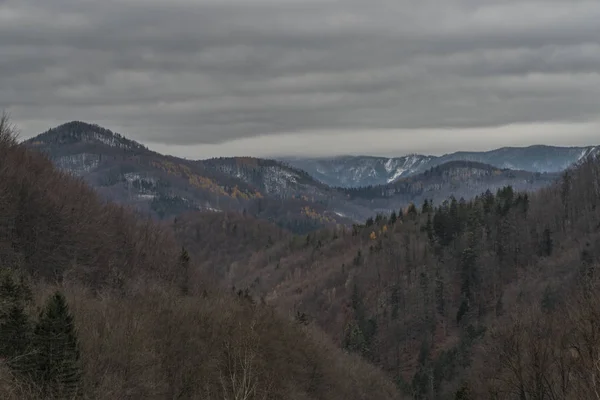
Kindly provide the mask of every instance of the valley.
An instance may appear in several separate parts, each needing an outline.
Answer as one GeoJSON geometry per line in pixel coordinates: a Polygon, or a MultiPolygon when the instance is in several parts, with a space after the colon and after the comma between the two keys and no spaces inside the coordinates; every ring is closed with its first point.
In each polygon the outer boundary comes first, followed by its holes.
{"type": "Polygon", "coordinates": [[[153,1],[0,0],[0,400],[600,400],[600,5],[600,1],[511,1],[205,0],[153,1]]]}
{"type": "MultiPolygon", "coordinates": [[[[543,398],[557,392],[563,398],[590,398],[597,374],[588,375],[600,349],[588,319],[600,310],[598,269],[600,256],[600,159],[593,153],[562,172],[537,172],[503,169],[475,161],[451,161],[390,183],[359,188],[333,188],[317,181],[307,173],[272,160],[233,158],[192,161],[161,155],[102,128],[78,123],[57,128],[20,145],[13,140],[8,128],[1,138],[0,245],[6,287],[32,287],[36,296],[9,301],[22,318],[39,325],[30,310],[53,301],[68,302],[80,341],[81,357],[69,360],[79,372],[80,389],[68,385],[66,375],[60,390],[81,390],[100,399],[127,392],[136,397],[220,398],[237,390],[237,374],[252,370],[253,389],[246,398],[411,399],[480,399],[505,393],[505,398],[543,398]],[[565,350],[585,347],[587,351],[566,358],[565,350]],[[225,386],[223,373],[236,378],[225,386]]],[[[31,367],[0,363],[0,388],[14,398],[31,398],[60,389],[34,375],[20,376],[17,368],[31,367]]],[[[0,324],[17,323],[5,309],[0,315],[0,324]]],[[[2,349],[4,358],[20,356],[2,349]]],[[[29,332],[26,323],[13,332],[29,332]]]]}

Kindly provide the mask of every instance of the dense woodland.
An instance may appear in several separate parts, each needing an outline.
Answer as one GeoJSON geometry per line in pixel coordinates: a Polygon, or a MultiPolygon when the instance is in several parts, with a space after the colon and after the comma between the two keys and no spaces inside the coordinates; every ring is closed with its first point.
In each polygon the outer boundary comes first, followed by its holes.
{"type": "MultiPolygon", "coordinates": [[[[340,347],[360,355],[387,372],[407,397],[420,399],[457,398],[539,399],[548,398],[593,398],[596,374],[581,375],[595,363],[600,343],[588,335],[597,335],[595,322],[584,322],[600,310],[595,298],[596,276],[594,272],[600,258],[600,159],[589,159],[561,176],[553,186],[534,193],[519,193],[509,186],[494,192],[488,191],[470,201],[452,198],[437,205],[428,200],[387,215],[379,215],[351,228],[327,229],[301,236],[283,236],[280,242],[271,245],[264,235],[256,244],[257,251],[242,268],[233,262],[223,265],[225,284],[249,291],[252,296],[275,306],[283,313],[322,327],[340,347]]],[[[227,231],[211,229],[211,234],[226,241],[227,231]]],[[[197,246],[190,243],[191,252],[197,246]]]]}
{"type": "Polygon", "coordinates": [[[0,131],[0,398],[7,399],[342,399],[398,398],[397,390],[383,373],[356,355],[345,354],[318,329],[278,315],[273,307],[252,301],[248,296],[220,290],[207,279],[193,273],[200,267],[175,240],[173,229],[143,218],[124,208],[101,202],[84,183],[56,170],[45,157],[18,144],[7,120],[1,119],[0,131]]]}
{"type": "Polygon", "coordinates": [[[16,144],[5,119],[0,140],[0,261],[2,265],[0,324],[1,342],[11,346],[0,346],[0,391],[7,398],[101,398],[304,399],[577,399],[600,398],[600,303],[597,268],[600,264],[600,159],[589,159],[567,171],[554,185],[534,193],[521,193],[510,187],[485,192],[471,201],[450,198],[440,203],[428,200],[348,227],[340,225],[300,235],[250,213],[187,213],[159,224],[118,206],[102,203],[84,183],[56,171],[45,158],[16,144]]]}

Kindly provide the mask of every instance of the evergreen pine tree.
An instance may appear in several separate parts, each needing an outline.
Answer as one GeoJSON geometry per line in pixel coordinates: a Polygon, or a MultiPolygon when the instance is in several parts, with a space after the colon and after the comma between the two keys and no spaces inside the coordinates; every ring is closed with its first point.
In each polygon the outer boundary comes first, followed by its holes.
{"type": "Polygon", "coordinates": [[[434,240],[434,234],[433,225],[432,221],[431,214],[428,214],[427,219],[426,225],[425,229],[427,233],[428,238],[432,243],[434,240]]]}
{"type": "Polygon", "coordinates": [[[186,249],[183,246],[179,257],[179,264],[181,268],[180,289],[183,295],[187,295],[189,292],[189,271],[190,257],[186,249]]]}
{"type": "Polygon", "coordinates": [[[552,237],[552,232],[549,228],[545,228],[542,234],[542,240],[540,252],[542,256],[547,256],[547,257],[551,256],[553,251],[554,245],[552,237]]]}
{"type": "Polygon", "coordinates": [[[34,383],[38,385],[45,398],[72,398],[77,395],[81,376],[79,363],[80,353],[73,318],[70,313],[65,297],[58,291],[49,298],[44,308],[41,312],[33,333],[32,342],[34,352],[32,356],[33,368],[29,374],[34,383]]]}
{"type": "Polygon", "coordinates": [[[397,221],[397,215],[395,211],[393,211],[390,216],[390,224],[394,225],[397,221]]]}
{"type": "Polygon", "coordinates": [[[366,342],[363,333],[358,325],[354,323],[352,323],[347,326],[346,330],[346,334],[344,339],[343,348],[347,349],[347,350],[361,354],[365,354],[367,350],[366,342]]]}
{"type": "Polygon", "coordinates": [[[455,393],[454,399],[457,400],[469,400],[473,399],[472,391],[468,385],[469,384],[463,384],[455,393]]]}
{"type": "Polygon", "coordinates": [[[23,356],[30,350],[31,341],[32,325],[25,311],[25,306],[32,300],[31,290],[22,277],[17,279],[12,271],[5,269],[0,271],[0,357],[6,359],[9,366],[14,372],[20,372],[26,369],[23,356]]]}
{"type": "Polygon", "coordinates": [[[0,319],[0,357],[6,358],[10,361],[26,353],[30,345],[31,335],[31,325],[29,319],[22,306],[18,304],[13,304],[10,308],[0,319]]]}
{"type": "Polygon", "coordinates": [[[428,199],[425,199],[422,206],[422,213],[425,214],[430,212],[431,211],[431,207],[430,203],[428,199]]]}
{"type": "Polygon", "coordinates": [[[0,272],[0,312],[4,311],[14,304],[24,304],[32,300],[32,296],[31,290],[21,275],[18,279],[15,277],[13,272],[7,269],[2,269],[0,272]]]}

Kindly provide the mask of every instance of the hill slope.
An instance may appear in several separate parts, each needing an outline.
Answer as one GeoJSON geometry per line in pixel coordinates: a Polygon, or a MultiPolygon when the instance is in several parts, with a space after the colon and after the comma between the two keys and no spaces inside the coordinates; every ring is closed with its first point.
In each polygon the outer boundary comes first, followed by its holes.
{"type": "MultiPolygon", "coordinates": [[[[562,358],[564,341],[575,340],[573,346],[589,345],[592,352],[567,361],[564,367],[582,372],[600,351],[600,341],[584,335],[594,335],[595,327],[586,325],[584,319],[600,311],[600,299],[597,294],[600,257],[600,159],[589,159],[554,184],[532,195],[520,194],[509,188],[483,194],[469,203],[450,199],[433,207],[427,202],[421,210],[412,207],[401,215],[383,216],[341,232],[324,231],[310,235],[302,245],[290,246],[288,252],[268,262],[268,257],[257,258],[236,278],[248,285],[260,278],[253,290],[286,312],[303,313],[324,328],[341,346],[358,353],[384,368],[402,384],[407,394],[415,398],[451,398],[465,383],[475,398],[493,398],[494,391],[506,391],[508,398],[519,398],[519,385],[535,398],[547,396],[561,384],[561,373],[552,367],[567,360],[562,358]],[[527,335],[532,329],[536,332],[545,329],[553,335],[543,342],[527,335]],[[550,386],[535,387],[535,373],[543,374],[550,386]],[[544,350],[546,364],[540,366],[536,358],[544,350]],[[522,370],[516,372],[509,367],[521,362],[522,370]],[[522,350],[510,353],[517,342],[522,350]],[[571,336],[576,325],[580,336],[571,336]]],[[[588,398],[591,388],[582,387],[598,377],[574,375],[564,382],[565,398],[588,398]]],[[[467,173],[474,168],[483,176],[497,169],[468,163],[467,173]]]]}
{"type": "Polygon", "coordinates": [[[270,307],[210,287],[202,276],[193,274],[200,262],[186,257],[174,240],[170,231],[117,206],[101,202],[93,190],[80,181],[55,169],[48,160],[15,142],[5,122],[0,120],[0,276],[0,397],[7,399],[72,398],[114,399],[119,398],[187,398],[191,399],[243,397],[249,399],[340,399],[399,398],[393,386],[377,369],[355,356],[344,354],[316,329],[276,315],[270,307]],[[53,350],[47,363],[44,357],[48,350],[40,340],[44,331],[37,309],[45,304],[50,319],[62,313],[66,318],[52,322],[53,350]],[[77,333],[77,350],[65,365],[59,347],[64,329],[77,333]],[[63,293],[68,304],[54,309],[50,301],[63,293]],[[7,339],[18,340],[19,347],[5,346],[7,339]],[[32,295],[21,297],[19,293],[25,286],[32,295]],[[59,395],[70,388],[79,395],[59,395]],[[15,314],[22,323],[15,325],[15,314]]]}
{"type": "MultiPolygon", "coordinates": [[[[158,218],[171,218],[183,212],[195,210],[214,211],[248,211],[301,231],[310,230],[329,224],[335,224],[343,219],[332,213],[327,213],[320,199],[326,196],[320,193],[328,189],[305,174],[303,186],[295,183],[286,184],[286,179],[293,176],[275,161],[263,168],[260,175],[238,176],[225,167],[226,163],[218,164],[216,160],[203,162],[193,161],[163,155],[150,151],[145,147],[118,134],[97,126],[75,121],[57,127],[24,142],[26,146],[47,154],[59,168],[83,179],[100,193],[103,198],[123,204],[130,205],[143,212],[148,212],[158,218]],[[272,199],[278,199],[278,208],[264,206],[272,199]],[[306,215],[307,208],[313,211],[311,215],[306,215]]],[[[239,163],[238,171],[247,171],[240,167],[248,162],[241,160],[229,160],[228,163],[239,163]]]]}
{"type": "MultiPolygon", "coordinates": [[[[393,205],[394,212],[353,226],[322,229],[300,237],[285,232],[264,221],[235,213],[189,214],[170,223],[176,238],[187,246],[195,267],[187,267],[177,249],[142,236],[140,246],[126,247],[124,258],[111,261],[133,263],[159,248],[167,266],[145,276],[135,268],[108,281],[98,297],[76,279],[87,281],[87,274],[75,274],[60,286],[69,293],[84,342],[87,389],[111,399],[125,392],[134,397],[223,397],[226,387],[218,386],[231,356],[250,355],[261,392],[268,391],[272,398],[308,399],[313,398],[396,398],[396,394],[378,371],[358,360],[365,359],[384,369],[409,398],[593,398],[600,375],[596,367],[600,352],[600,339],[595,321],[600,313],[600,159],[588,158],[553,183],[553,175],[500,169],[476,162],[452,162],[383,186],[340,191],[326,207],[354,207],[355,212],[393,205]],[[463,191],[481,194],[468,202],[452,198],[397,211],[396,204],[463,191]],[[214,280],[236,288],[237,298],[210,291],[202,295],[210,266],[215,263],[214,280]],[[519,182],[526,189],[542,187],[536,194],[525,194],[500,186],[519,182]],[[316,339],[311,329],[323,329],[331,339],[316,339]],[[338,352],[328,340],[354,354],[354,359],[338,352]],[[252,304],[248,298],[263,299],[267,306],[252,304]],[[296,323],[280,317],[292,314],[296,323]],[[204,388],[189,382],[208,382],[204,388]]],[[[39,199],[51,196],[57,205],[36,218],[46,230],[39,234],[35,224],[24,224],[26,233],[37,240],[25,253],[53,254],[52,241],[63,236],[55,212],[69,213],[67,191],[54,192],[60,181],[46,187],[35,180],[39,171],[25,163],[26,168],[19,167],[27,152],[0,146],[0,156],[11,154],[9,165],[0,163],[0,170],[12,173],[3,201],[20,215],[23,200],[18,189],[24,185],[23,197],[35,192],[26,185],[40,186],[39,199]]],[[[2,249],[13,249],[13,225],[7,225],[2,249]]],[[[99,236],[111,236],[111,224],[99,236]]],[[[42,296],[48,288],[42,285],[36,292],[42,296]]],[[[274,196],[264,201],[282,201],[274,196]]]]}

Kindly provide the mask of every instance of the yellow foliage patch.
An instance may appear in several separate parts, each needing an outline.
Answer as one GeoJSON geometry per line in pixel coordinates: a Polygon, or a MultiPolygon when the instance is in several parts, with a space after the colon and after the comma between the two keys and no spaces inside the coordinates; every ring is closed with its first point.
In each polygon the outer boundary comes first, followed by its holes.
{"type": "MultiPolygon", "coordinates": [[[[174,163],[170,161],[152,161],[151,165],[171,175],[174,175],[186,179],[191,186],[201,189],[208,190],[214,193],[235,198],[243,199],[258,198],[263,198],[262,194],[257,191],[253,192],[245,192],[239,189],[237,185],[228,193],[221,185],[207,177],[195,174],[188,165],[174,163]]],[[[252,160],[250,157],[248,160],[252,160]]]]}
{"type": "Polygon", "coordinates": [[[195,187],[207,190],[227,196],[227,192],[220,186],[218,185],[210,179],[202,176],[196,175],[189,175],[188,180],[189,184],[195,187]]]}
{"type": "Polygon", "coordinates": [[[315,210],[308,206],[304,206],[301,210],[301,213],[306,216],[313,219],[318,220],[319,222],[326,223],[330,223],[335,221],[331,218],[327,216],[320,214],[315,210]]]}

